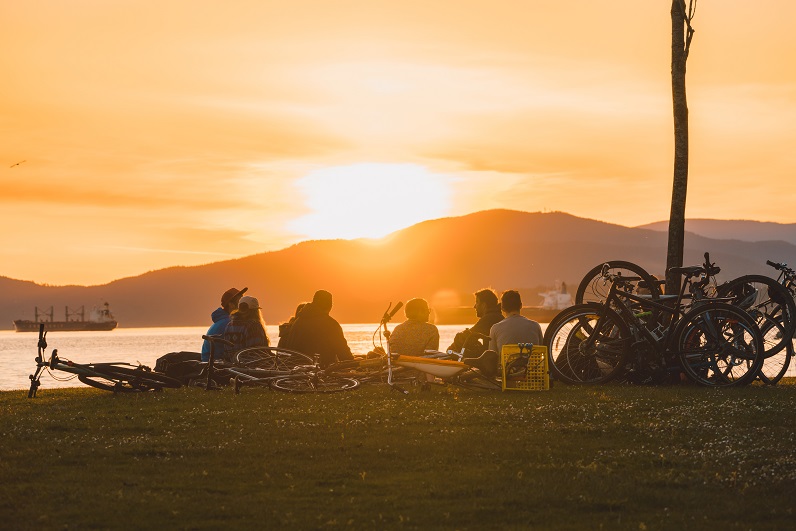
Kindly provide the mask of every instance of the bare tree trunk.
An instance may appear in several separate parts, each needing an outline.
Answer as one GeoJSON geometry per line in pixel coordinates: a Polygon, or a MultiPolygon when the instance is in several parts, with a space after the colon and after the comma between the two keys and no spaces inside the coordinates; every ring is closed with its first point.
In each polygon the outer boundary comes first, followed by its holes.
{"type": "Polygon", "coordinates": [[[687,192],[689,151],[688,128],[688,111],[686,95],[686,63],[693,30],[689,24],[694,12],[695,0],[691,0],[690,10],[686,13],[685,0],[673,0],[671,8],[672,31],[671,52],[671,66],[675,149],[673,184],[668,233],[666,293],[676,293],[680,286],[680,276],[668,274],[669,268],[683,266],[685,213],[687,192]]]}

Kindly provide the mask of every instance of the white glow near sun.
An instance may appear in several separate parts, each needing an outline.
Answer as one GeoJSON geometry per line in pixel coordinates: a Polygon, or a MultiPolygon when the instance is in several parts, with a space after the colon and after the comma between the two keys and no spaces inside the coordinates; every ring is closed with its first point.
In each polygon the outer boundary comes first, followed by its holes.
{"type": "Polygon", "coordinates": [[[363,237],[378,238],[421,221],[446,216],[450,205],[450,176],[432,173],[422,166],[413,164],[362,163],[350,165],[325,168],[313,171],[298,180],[297,185],[306,197],[305,205],[310,209],[310,213],[289,223],[289,229],[313,239],[347,239],[363,237]]]}

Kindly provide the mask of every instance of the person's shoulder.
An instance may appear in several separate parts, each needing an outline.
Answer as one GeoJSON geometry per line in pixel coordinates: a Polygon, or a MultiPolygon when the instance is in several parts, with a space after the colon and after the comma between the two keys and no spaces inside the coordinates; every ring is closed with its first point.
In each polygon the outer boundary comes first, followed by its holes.
{"type": "Polygon", "coordinates": [[[423,330],[429,333],[433,333],[434,332],[439,333],[439,331],[436,325],[432,323],[426,322],[419,322],[419,327],[423,330]]]}
{"type": "Polygon", "coordinates": [[[214,323],[225,319],[230,319],[230,315],[223,307],[218,307],[211,313],[211,317],[214,323]]]}

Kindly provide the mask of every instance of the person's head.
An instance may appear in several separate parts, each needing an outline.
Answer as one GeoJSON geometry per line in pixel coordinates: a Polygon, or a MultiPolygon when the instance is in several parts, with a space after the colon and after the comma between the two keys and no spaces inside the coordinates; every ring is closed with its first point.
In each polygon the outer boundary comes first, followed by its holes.
{"type": "Polygon", "coordinates": [[[496,294],[492,289],[486,288],[475,293],[475,303],[474,307],[476,311],[477,316],[480,317],[484,316],[489,311],[494,310],[498,310],[499,308],[498,298],[496,294]]]}
{"type": "Polygon", "coordinates": [[[257,298],[249,296],[245,296],[240,298],[238,302],[238,310],[242,313],[248,313],[253,312],[260,309],[260,304],[257,298]]]}
{"type": "Polygon", "coordinates": [[[502,293],[501,298],[501,308],[504,313],[519,312],[522,307],[522,303],[520,295],[516,290],[507,290],[502,293]]]}
{"type": "Polygon", "coordinates": [[[245,287],[241,290],[235,288],[231,288],[224,293],[221,298],[221,307],[228,312],[237,309],[238,303],[240,299],[247,290],[249,288],[245,287]]]}
{"type": "Polygon", "coordinates": [[[308,303],[307,302],[303,302],[299,304],[298,305],[295,311],[294,317],[298,316],[301,311],[308,303]]]}
{"type": "Polygon", "coordinates": [[[407,301],[405,308],[405,314],[407,319],[416,320],[427,322],[430,314],[430,310],[427,301],[421,298],[415,298],[407,301]]]}
{"type": "Polygon", "coordinates": [[[314,307],[327,313],[332,309],[333,303],[332,298],[332,294],[325,290],[318,290],[314,295],[312,303],[314,307]]]}

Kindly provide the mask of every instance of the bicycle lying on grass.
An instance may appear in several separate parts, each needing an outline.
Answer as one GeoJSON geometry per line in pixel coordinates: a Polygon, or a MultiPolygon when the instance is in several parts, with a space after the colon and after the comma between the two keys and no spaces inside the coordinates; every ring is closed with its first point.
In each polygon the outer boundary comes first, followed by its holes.
{"type": "Polygon", "coordinates": [[[100,389],[115,392],[128,392],[159,391],[165,388],[178,388],[182,385],[179,381],[169,377],[152,371],[149,367],[142,365],[134,365],[122,362],[92,363],[80,364],[59,357],[57,349],[53,350],[49,360],[45,360],[45,351],[47,347],[45,326],[42,322],[39,329],[38,348],[38,353],[35,360],[37,365],[35,372],[29,376],[31,382],[27,398],[34,398],[40,385],[40,377],[46,369],[55,380],[68,380],[77,377],[79,381],[87,385],[100,389]],[[66,378],[59,378],[52,372],[57,370],[72,374],[66,378]]]}
{"type": "Polygon", "coordinates": [[[253,347],[240,350],[235,356],[235,364],[214,365],[216,344],[235,346],[231,342],[219,336],[201,336],[211,343],[210,359],[202,375],[197,379],[206,390],[219,389],[218,380],[229,381],[237,395],[244,386],[268,387],[277,390],[298,393],[327,393],[356,389],[359,385],[359,381],[341,376],[320,367],[316,358],[294,351],[272,347],[253,347]]]}

